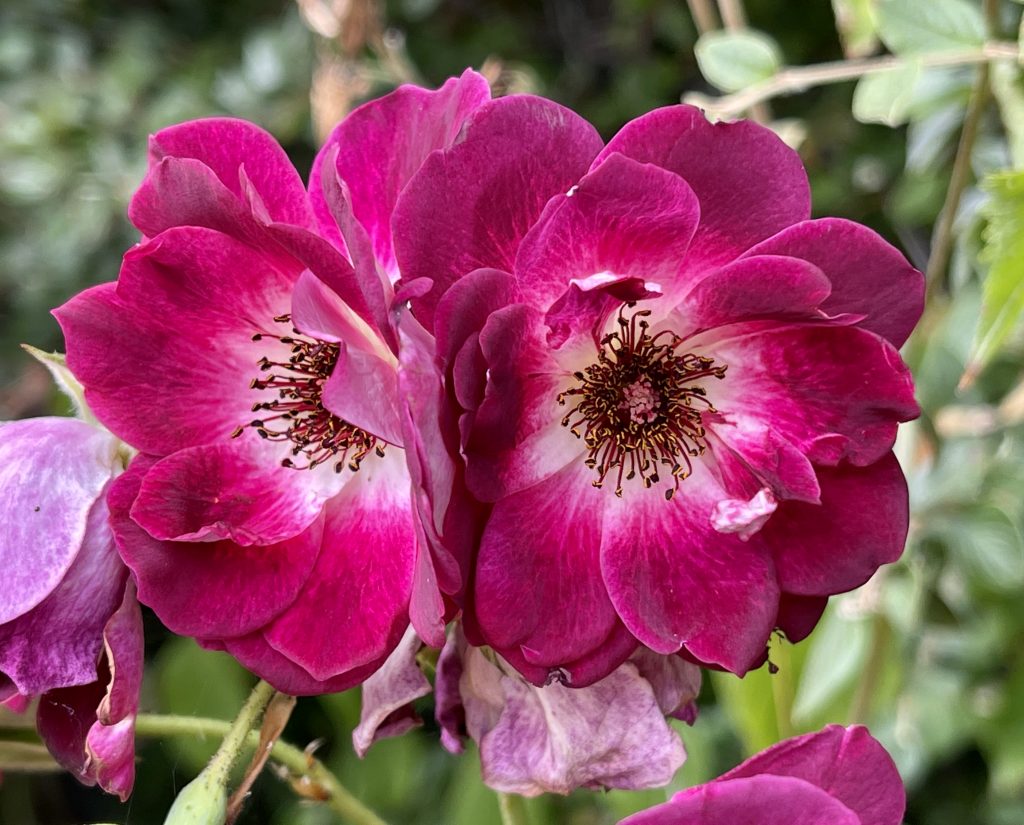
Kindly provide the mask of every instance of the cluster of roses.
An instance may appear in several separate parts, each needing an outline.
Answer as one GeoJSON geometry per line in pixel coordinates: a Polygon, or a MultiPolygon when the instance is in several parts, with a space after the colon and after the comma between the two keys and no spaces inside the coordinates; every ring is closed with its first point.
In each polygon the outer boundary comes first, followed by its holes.
{"type": "MultiPolygon", "coordinates": [[[[685,756],[666,715],[693,721],[702,665],[742,674],[764,663],[773,631],[797,641],[812,631],[830,595],[856,587],[901,553],[907,530],[906,483],[891,452],[898,424],[917,415],[910,376],[898,353],[922,309],[923,279],[895,249],[865,227],[839,219],[809,220],[809,185],[799,158],[768,130],[752,123],[712,124],[686,105],[658,110],[630,122],[606,145],[589,123],[551,101],[529,95],[492,99],[485,79],[470,70],[434,92],[408,86],[356,110],[334,130],[314,162],[308,189],[275,140],[250,123],[223,119],[189,122],[153,136],[149,170],[128,211],[144,239],[126,254],[118,280],[84,291],[55,312],[66,337],[67,367],[84,390],[83,420],[50,418],[8,423],[0,427],[1,558],[7,577],[0,599],[0,697],[14,705],[39,695],[38,725],[57,757],[83,778],[125,796],[133,779],[132,728],[142,664],[137,596],[170,629],[230,654],[283,692],[314,695],[366,683],[357,749],[416,724],[410,702],[433,689],[445,746],[458,751],[466,734],[479,742],[485,778],[493,787],[527,794],[585,786],[648,787],[667,783],[685,756]],[[433,688],[416,664],[423,644],[441,649],[433,688]]],[[[899,823],[904,793],[890,759],[862,729],[833,728],[778,746],[723,777],[631,820],[637,823],[899,823]]]]}

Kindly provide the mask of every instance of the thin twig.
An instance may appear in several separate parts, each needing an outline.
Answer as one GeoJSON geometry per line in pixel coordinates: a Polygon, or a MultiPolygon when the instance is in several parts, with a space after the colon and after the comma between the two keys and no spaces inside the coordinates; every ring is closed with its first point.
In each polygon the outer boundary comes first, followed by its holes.
{"type": "Polygon", "coordinates": [[[703,34],[718,28],[718,20],[714,9],[710,0],[687,0],[690,11],[698,34],[703,34]]]}
{"type": "Polygon", "coordinates": [[[1017,44],[1012,42],[994,41],[972,50],[939,52],[906,58],[891,55],[822,63],[809,66],[784,69],[769,79],[732,94],[716,98],[696,94],[686,96],[685,101],[705,108],[709,114],[720,119],[735,117],[755,104],[775,97],[802,92],[814,87],[859,79],[866,75],[902,68],[914,63],[922,68],[935,68],[982,64],[1001,59],[1019,60],[1020,50],[1017,44]]]}
{"type": "MultiPolygon", "coordinates": [[[[287,769],[294,790],[307,797],[324,803],[350,825],[387,825],[387,823],[364,805],[318,760],[298,747],[278,740],[271,749],[270,758],[287,769]]],[[[140,714],[136,720],[136,735],[147,737],[183,736],[203,738],[223,738],[231,728],[231,723],[221,720],[197,717],[153,714],[140,714]]],[[[245,744],[255,749],[259,742],[259,733],[251,730],[245,744]]]]}
{"type": "Polygon", "coordinates": [[[747,24],[745,13],[742,4],[741,0],[717,0],[718,7],[723,23],[724,28],[728,30],[733,30],[745,28],[747,24]]]}

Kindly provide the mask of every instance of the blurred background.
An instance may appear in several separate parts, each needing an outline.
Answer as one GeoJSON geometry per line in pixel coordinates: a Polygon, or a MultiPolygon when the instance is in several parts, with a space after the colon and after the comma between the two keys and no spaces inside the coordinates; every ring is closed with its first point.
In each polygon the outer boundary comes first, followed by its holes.
{"type": "MultiPolygon", "coordinates": [[[[576,109],[609,138],[629,118],[685,97],[738,117],[717,95],[777,83],[801,94],[775,96],[749,110],[798,148],[809,170],[816,215],[841,215],[873,226],[930,276],[926,318],[906,349],[925,415],[902,431],[898,450],[912,487],[913,525],[906,555],[858,591],[835,599],[817,631],[801,645],[773,642],[774,676],[765,668],[741,680],[718,673],[705,680],[699,722],[680,729],[691,757],[667,792],[711,778],[779,738],[834,722],[865,721],[893,753],[909,788],[909,825],[1021,825],[1024,821],[1024,386],[1024,94],[1017,62],[1005,59],[979,69],[983,41],[1016,42],[1022,6],[1006,0],[702,0],[195,0],[4,0],[0,8],[0,419],[66,411],[44,370],[18,348],[19,342],[60,350],[59,331],[47,312],[85,286],[116,278],[121,255],[137,238],[124,209],[144,170],[147,134],[168,124],[218,113],[251,119],[273,132],[305,175],[322,135],[354,105],[406,81],[433,86],[470,65],[482,70],[500,93],[535,91],[576,109]],[[896,68],[861,80],[826,85],[783,69],[890,54],[896,68]],[[935,55],[956,53],[963,65],[937,68],[935,55]]],[[[323,738],[320,754],[354,793],[395,825],[479,825],[499,821],[495,796],[481,785],[475,751],[455,759],[441,749],[426,701],[424,729],[376,745],[362,762],[351,753],[350,733],[358,717],[358,693],[301,700],[284,737],[299,746],[323,738]]],[[[177,790],[200,770],[216,742],[140,741],[136,793],[124,806],[54,770],[44,752],[0,744],[0,822],[15,825],[97,822],[159,823],[177,790]]],[[[234,718],[253,680],[230,659],[169,635],[148,615],[144,710],[234,718]]],[[[533,824],[603,825],[666,798],[665,792],[585,793],[529,801],[533,824]]],[[[337,821],[267,770],[239,822],[306,825],[337,821]]]]}

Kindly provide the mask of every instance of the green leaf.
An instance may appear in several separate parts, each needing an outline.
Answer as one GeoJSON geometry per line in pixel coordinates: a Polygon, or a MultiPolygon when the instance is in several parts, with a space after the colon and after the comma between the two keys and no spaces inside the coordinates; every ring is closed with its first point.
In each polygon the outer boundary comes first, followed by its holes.
{"type": "Polygon", "coordinates": [[[66,355],[58,352],[49,353],[27,344],[22,344],[22,348],[30,355],[47,368],[58,387],[70,400],[77,417],[87,423],[98,425],[97,420],[87,405],[84,394],[84,389],[68,368],[66,362],[66,355]]]}
{"type": "Polygon", "coordinates": [[[990,65],[991,86],[1002,116],[1002,122],[1006,128],[1011,156],[1014,168],[1019,170],[1024,169],[1024,85],[1019,67],[1007,61],[997,61],[990,65]]]}
{"type": "Polygon", "coordinates": [[[831,0],[836,21],[836,27],[843,45],[844,54],[850,58],[867,56],[873,52],[877,44],[876,26],[873,12],[874,0],[831,0]]]}
{"type": "Polygon", "coordinates": [[[810,724],[846,690],[854,684],[867,658],[870,638],[870,620],[862,618],[852,619],[843,617],[834,605],[830,605],[810,641],[810,647],[802,671],[792,712],[795,721],[801,725],[810,724]]]}
{"type": "Polygon", "coordinates": [[[983,44],[986,35],[984,21],[979,8],[966,0],[881,0],[877,6],[878,33],[884,44],[892,51],[899,54],[916,54],[928,52],[969,49],[983,44]]]}
{"type": "Polygon", "coordinates": [[[988,220],[983,232],[984,247],[979,258],[990,266],[984,283],[981,315],[972,350],[961,384],[969,385],[999,351],[1019,323],[1024,312],[1024,279],[1021,268],[1024,261],[1024,172],[1006,172],[989,175],[981,185],[991,198],[982,212],[988,220]]]}
{"type": "Polygon", "coordinates": [[[763,33],[751,30],[729,32],[719,31],[705,33],[699,38],[694,49],[699,68],[706,79],[713,85],[726,92],[734,92],[771,78],[778,70],[782,63],[781,53],[775,41],[763,33]]]}
{"type": "Polygon", "coordinates": [[[914,87],[920,73],[920,66],[915,60],[897,68],[864,76],[857,84],[853,98],[852,110],[855,117],[863,123],[877,122],[894,127],[905,123],[908,119],[909,107],[913,98],[914,87]]]}
{"type": "Polygon", "coordinates": [[[756,753],[781,739],[776,719],[771,681],[772,677],[766,666],[746,674],[741,680],[730,673],[710,672],[711,678],[718,701],[739,735],[747,755],[756,753]]]}
{"type": "Polygon", "coordinates": [[[1024,542],[1017,528],[1004,511],[994,506],[988,505],[972,509],[946,524],[946,537],[958,559],[970,573],[979,579],[986,585],[995,589],[1012,591],[1024,584],[1024,542]]]}

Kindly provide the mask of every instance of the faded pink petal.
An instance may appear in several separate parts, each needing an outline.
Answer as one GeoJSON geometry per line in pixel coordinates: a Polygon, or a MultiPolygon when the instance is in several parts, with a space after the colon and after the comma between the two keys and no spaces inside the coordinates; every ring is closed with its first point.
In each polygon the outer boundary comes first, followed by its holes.
{"type": "Polygon", "coordinates": [[[382,667],[363,683],[360,721],[352,735],[354,749],[360,757],[364,756],[372,744],[379,739],[400,735],[423,723],[411,708],[412,701],[431,693],[431,685],[417,664],[417,655],[423,644],[411,626],[382,667]]]}
{"type": "Polygon", "coordinates": [[[0,633],[3,624],[25,614],[49,596],[69,571],[88,537],[90,514],[103,489],[112,477],[117,443],[108,433],[77,420],[61,418],[39,418],[0,423],[0,498],[5,508],[0,524],[0,564],[4,571],[4,586],[0,592],[0,633]]]}
{"type": "Polygon", "coordinates": [[[488,267],[511,271],[519,244],[552,196],[563,194],[581,178],[602,146],[595,129],[572,112],[548,100],[520,94],[488,102],[476,109],[466,122],[461,140],[446,150],[429,155],[397,201],[392,222],[396,257],[404,282],[423,277],[433,280],[433,291],[412,303],[416,314],[425,327],[432,330],[435,307],[442,294],[453,282],[474,269],[488,267]]]}

